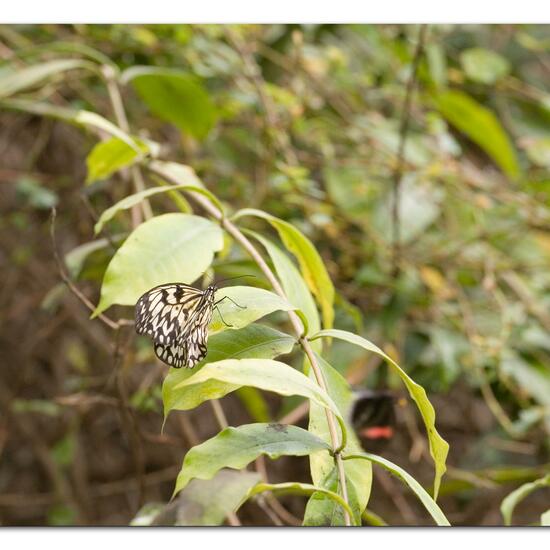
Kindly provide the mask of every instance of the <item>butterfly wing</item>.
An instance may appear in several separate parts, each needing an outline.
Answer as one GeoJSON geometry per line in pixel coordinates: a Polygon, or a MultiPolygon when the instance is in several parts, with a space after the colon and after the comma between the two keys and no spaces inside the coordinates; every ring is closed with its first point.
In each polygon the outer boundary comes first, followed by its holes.
{"type": "Polygon", "coordinates": [[[176,343],[187,325],[194,315],[203,295],[202,291],[181,283],[161,285],[152,289],[141,296],[136,305],[136,333],[151,336],[155,344],[168,347],[176,343]]]}
{"type": "Polygon", "coordinates": [[[210,287],[205,291],[201,291],[187,285],[177,283],[166,285],[161,285],[150,290],[141,297],[136,305],[136,331],[140,334],[149,334],[153,339],[155,353],[159,359],[170,366],[177,368],[185,367],[192,368],[205,357],[207,350],[206,344],[208,333],[208,326],[212,318],[215,287],[210,287]]]}

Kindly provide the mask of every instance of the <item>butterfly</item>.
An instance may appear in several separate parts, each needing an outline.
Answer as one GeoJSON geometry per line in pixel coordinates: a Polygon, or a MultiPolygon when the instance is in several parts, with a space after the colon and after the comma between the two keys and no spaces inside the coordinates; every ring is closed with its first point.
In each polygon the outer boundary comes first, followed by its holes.
{"type": "Polygon", "coordinates": [[[203,291],[182,283],[171,283],[157,286],[143,294],[136,303],[136,333],[150,335],[153,341],[155,354],[162,361],[170,366],[177,368],[185,367],[192,368],[205,357],[207,350],[207,344],[208,326],[211,320],[215,303],[214,295],[217,290],[216,285],[211,285],[203,291]]]}
{"type": "Polygon", "coordinates": [[[208,326],[212,320],[213,311],[222,300],[231,298],[226,296],[215,302],[215,294],[218,289],[217,285],[210,285],[204,291],[182,283],[169,283],[157,286],[144,293],[138,300],[136,304],[136,333],[152,336],[155,354],[162,361],[170,366],[177,368],[185,367],[192,368],[206,356],[207,346],[208,326]]]}

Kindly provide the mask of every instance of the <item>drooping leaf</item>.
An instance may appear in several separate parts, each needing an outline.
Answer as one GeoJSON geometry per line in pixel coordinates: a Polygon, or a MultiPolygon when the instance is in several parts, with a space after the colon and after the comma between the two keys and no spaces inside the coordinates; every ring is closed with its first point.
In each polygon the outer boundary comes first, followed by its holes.
{"type": "Polygon", "coordinates": [[[295,344],[295,340],[290,336],[269,327],[257,324],[253,324],[239,330],[223,332],[214,335],[208,339],[208,354],[194,369],[171,369],[164,381],[162,391],[165,416],[172,410],[178,410],[185,406],[185,396],[182,403],[178,402],[178,395],[182,394],[173,390],[177,385],[191,376],[206,364],[226,359],[253,358],[261,358],[272,359],[283,354],[290,353],[295,344]]]}
{"type": "Polygon", "coordinates": [[[96,65],[87,61],[78,59],[59,59],[40,63],[23,68],[13,68],[0,76],[0,98],[4,98],[33,87],[42,84],[47,80],[53,77],[57,77],[64,72],[75,69],[86,69],[92,71],[97,71],[96,65]]]}
{"type": "Polygon", "coordinates": [[[254,209],[243,209],[234,216],[235,219],[251,215],[265,219],[276,229],[285,247],[297,258],[303,277],[321,306],[324,328],[331,328],[334,320],[334,288],[323,261],[311,241],[291,224],[260,210],[254,209]]]}
{"type": "Polygon", "coordinates": [[[315,303],[307,286],[303,278],[298,270],[289,258],[275,245],[270,241],[257,233],[247,230],[246,233],[252,236],[262,244],[267,251],[272,261],[284,291],[290,303],[302,311],[308,320],[309,333],[313,334],[320,330],[320,324],[319,315],[315,303]]]}
{"type": "Polygon", "coordinates": [[[194,76],[178,70],[153,67],[133,67],[122,74],[121,79],[126,82],[130,81],[140,97],[154,114],[166,121],[172,123],[182,130],[197,138],[201,139],[205,137],[216,122],[217,116],[216,108],[199,79],[194,76]]]}
{"type": "Polygon", "coordinates": [[[464,92],[456,90],[449,90],[438,94],[434,96],[435,105],[444,117],[454,126],[468,137],[488,154],[504,173],[514,180],[520,175],[520,167],[517,160],[515,151],[505,131],[494,113],[480,104],[464,92]]]}
{"type": "Polygon", "coordinates": [[[340,339],[361,347],[366,350],[373,352],[384,358],[396,371],[407,388],[411,397],[415,402],[422,416],[427,432],[429,444],[430,452],[435,464],[434,497],[437,498],[441,479],[446,470],[446,462],[449,446],[447,442],[440,436],[435,426],[435,411],[432,405],[428,399],[425,391],[421,386],[417,384],[403,371],[399,365],[379,348],[364,338],[346,331],[332,329],[334,330],[323,330],[312,338],[327,337],[331,337],[340,339]]]}
{"type": "Polygon", "coordinates": [[[328,451],[331,447],[320,439],[301,428],[292,425],[259,423],[240,426],[236,428],[228,427],[214,437],[190,449],[184,459],[182,467],[177,479],[174,494],[184,489],[192,479],[211,479],[220,469],[225,468],[241,469],[261,455],[265,455],[274,460],[282,455],[303,456],[320,451],[328,451]]]}
{"type": "Polygon", "coordinates": [[[367,460],[381,466],[403,481],[416,495],[439,526],[450,526],[449,522],[437,504],[417,481],[403,469],[386,459],[379,456],[362,452],[364,453],[350,455],[344,457],[346,461],[367,460]]]}
{"type": "Polygon", "coordinates": [[[95,130],[100,136],[104,132],[125,142],[139,154],[141,152],[140,148],[133,138],[123,131],[117,126],[97,113],[83,110],[77,110],[41,102],[21,99],[0,100],[0,106],[6,108],[30,113],[41,116],[45,116],[59,119],[72,124],[95,130]]]}
{"type": "Polygon", "coordinates": [[[224,243],[220,227],[204,218],[186,214],[172,213],[155,217],[139,225],[117,251],[109,264],[103,280],[100,302],[94,313],[95,316],[114,304],[133,305],[143,293],[160,284],[174,282],[191,283],[204,273],[211,263],[215,252],[220,251],[224,243]]]}
{"type": "Polygon", "coordinates": [[[512,517],[515,507],[529,495],[536,490],[545,487],[550,487],[550,474],[547,475],[535,481],[524,484],[505,497],[501,504],[501,511],[505,525],[510,526],[512,521],[512,517]]]}
{"type": "Polygon", "coordinates": [[[86,160],[88,172],[86,183],[90,184],[98,180],[106,179],[115,172],[121,169],[129,166],[135,163],[147,153],[149,149],[145,142],[135,139],[135,142],[141,150],[141,154],[119,138],[111,138],[97,144],[91,151],[86,160]]]}
{"type": "Polygon", "coordinates": [[[345,445],[347,434],[342,416],[334,402],[321,388],[300,372],[281,362],[268,359],[230,359],[207,364],[199,371],[174,387],[174,395],[178,402],[179,408],[184,410],[193,408],[207,400],[219,398],[243,386],[250,386],[287,396],[292,395],[299,395],[307,398],[331,410],[336,416],[342,431],[342,441],[345,445]]]}

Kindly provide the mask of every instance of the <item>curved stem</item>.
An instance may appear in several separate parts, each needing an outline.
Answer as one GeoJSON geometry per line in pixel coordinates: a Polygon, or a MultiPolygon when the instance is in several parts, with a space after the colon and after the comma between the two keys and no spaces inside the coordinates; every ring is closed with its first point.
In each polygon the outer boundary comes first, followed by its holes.
{"type": "MultiPolygon", "coordinates": [[[[227,231],[249,254],[264,274],[277,294],[286,300],[286,295],[280,283],[263,258],[251,242],[234,223],[224,217],[222,213],[204,196],[194,192],[188,191],[194,200],[207,212],[220,222],[221,227],[227,231]]],[[[292,311],[288,311],[288,315],[299,343],[307,357],[309,361],[317,383],[327,393],[327,386],[320,367],[307,337],[303,335],[302,325],[299,317],[292,311]]],[[[330,438],[334,453],[334,457],[343,499],[347,503],[349,502],[347,491],[345,470],[341,455],[342,446],[339,441],[335,415],[329,410],[325,409],[330,438]]],[[[351,518],[346,510],[344,516],[347,527],[351,525],[351,518]]],[[[156,172],[155,167],[149,166],[150,171],[156,172]]],[[[167,174],[158,174],[166,180],[167,174]]]]}

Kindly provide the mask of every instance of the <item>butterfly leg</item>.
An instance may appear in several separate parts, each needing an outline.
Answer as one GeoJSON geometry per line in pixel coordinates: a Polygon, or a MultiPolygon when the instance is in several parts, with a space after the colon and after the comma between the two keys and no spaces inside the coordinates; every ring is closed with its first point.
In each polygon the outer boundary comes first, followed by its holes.
{"type": "Polygon", "coordinates": [[[223,323],[228,327],[233,327],[233,325],[227,323],[224,319],[219,308],[218,308],[216,304],[214,306],[218,313],[223,323]]]}
{"type": "Polygon", "coordinates": [[[247,309],[247,307],[245,306],[241,306],[229,297],[227,296],[225,296],[220,299],[221,300],[216,301],[214,305],[216,305],[226,299],[230,300],[234,305],[241,309],[247,309]]]}

